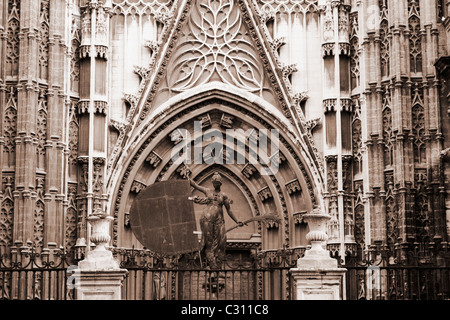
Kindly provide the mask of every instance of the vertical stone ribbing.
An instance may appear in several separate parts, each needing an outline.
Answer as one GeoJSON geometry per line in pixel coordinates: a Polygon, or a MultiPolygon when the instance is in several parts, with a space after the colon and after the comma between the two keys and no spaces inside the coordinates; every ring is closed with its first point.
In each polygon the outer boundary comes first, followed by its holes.
{"type": "Polygon", "coordinates": [[[324,60],[324,100],[323,104],[325,117],[325,151],[327,186],[326,200],[331,219],[329,223],[329,236],[328,247],[343,258],[346,253],[355,254],[353,200],[351,195],[353,186],[351,182],[353,173],[352,158],[352,136],[351,132],[352,118],[352,77],[356,78],[354,55],[352,58],[352,51],[357,43],[352,46],[350,37],[352,32],[350,21],[350,7],[339,1],[327,1],[322,10],[323,31],[322,42],[322,53],[324,60]]]}
{"type": "MultiPolygon", "coordinates": [[[[80,66],[80,78],[89,79],[89,83],[80,84],[80,100],[78,104],[78,110],[80,122],[79,130],[80,134],[79,145],[84,147],[80,150],[78,157],[81,167],[81,187],[82,193],[79,199],[80,211],[83,216],[80,220],[85,221],[87,217],[99,210],[104,210],[105,201],[104,180],[106,173],[106,149],[108,101],[107,80],[108,73],[109,41],[109,24],[111,4],[108,0],[101,3],[87,1],[82,6],[81,29],[82,33],[80,51],[81,57],[80,66]]],[[[89,238],[89,228],[85,231],[79,230],[89,238]]],[[[83,228],[87,225],[81,224],[83,228]]]]}
{"type": "Polygon", "coordinates": [[[40,1],[22,0],[20,12],[20,31],[19,35],[20,43],[19,48],[20,52],[19,65],[19,72],[17,118],[17,135],[15,139],[16,145],[15,191],[13,193],[15,199],[14,208],[14,236],[15,242],[19,245],[32,243],[33,235],[33,221],[35,207],[36,189],[36,149],[37,145],[36,132],[36,117],[38,105],[38,95],[39,91],[38,76],[38,40],[40,1]]]}
{"type": "Polygon", "coordinates": [[[64,95],[64,71],[65,45],[64,41],[65,29],[65,4],[57,0],[50,0],[48,13],[50,22],[49,26],[48,63],[48,121],[47,138],[45,146],[46,152],[46,165],[47,181],[45,191],[46,206],[45,233],[45,244],[58,246],[63,245],[63,229],[64,223],[63,219],[64,213],[62,205],[62,201],[64,198],[64,190],[63,186],[64,180],[64,167],[63,165],[65,144],[63,139],[65,110],[64,95]]]}

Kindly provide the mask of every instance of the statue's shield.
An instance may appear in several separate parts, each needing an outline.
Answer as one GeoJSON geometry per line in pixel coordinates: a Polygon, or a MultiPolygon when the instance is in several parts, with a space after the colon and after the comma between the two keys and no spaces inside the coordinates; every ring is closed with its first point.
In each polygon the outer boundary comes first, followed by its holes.
{"type": "Polygon", "coordinates": [[[193,203],[188,199],[191,194],[190,185],[188,181],[184,180],[173,180],[169,181],[159,182],[148,187],[137,196],[132,205],[130,212],[130,222],[132,230],[137,239],[148,249],[158,253],[172,255],[198,251],[199,247],[198,237],[194,232],[196,229],[196,224],[193,203]]]}

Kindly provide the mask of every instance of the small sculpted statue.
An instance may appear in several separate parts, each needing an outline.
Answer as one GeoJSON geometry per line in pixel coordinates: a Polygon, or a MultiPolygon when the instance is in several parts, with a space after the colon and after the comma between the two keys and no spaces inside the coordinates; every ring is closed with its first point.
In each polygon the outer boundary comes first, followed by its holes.
{"type": "Polygon", "coordinates": [[[230,205],[232,202],[225,193],[221,191],[222,179],[221,175],[216,172],[212,178],[212,182],[213,188],[208,188],[200,186],[188,177],[191,185],[196,189],[205,194],[205,197],[194,196],[191,200],[198,204],[206,205],[200,220],[200,225],[202,233],[201,244],[201,252],[204,256],[207,264],[211,269],[219,269],[225,256],[226,236],[225,222],[224,219],[223,208],[224,206],[228,214],[239,226],[245,225],[235,217],[231,209],[230,205]]]}

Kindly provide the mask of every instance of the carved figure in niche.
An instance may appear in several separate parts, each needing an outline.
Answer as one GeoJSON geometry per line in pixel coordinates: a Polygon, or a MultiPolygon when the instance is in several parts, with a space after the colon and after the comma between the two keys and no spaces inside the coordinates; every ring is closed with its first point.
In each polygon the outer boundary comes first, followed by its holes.
{"type": "Polygon", "coordinates": [[[212,178],[213,189],[200,186],[192,180],[188,173],[187,177],[191,185],[196,189],[205,194],[205,197],[195,196],[189,199],[195,203],[208,206],[204,210],[200,220],[200,225],[202,233],[201,244],[201,254],[205,257],[207,265],[212,269],[219,269],[225,256],[226,236],[226,232],[223,211],[224,206],[229,216],[240,226],[244,226],[244,223],[238,220],[233,214],[230,206],[232,202],[225,193],[221,191],[222,177],[217,171],[212,178]]]}

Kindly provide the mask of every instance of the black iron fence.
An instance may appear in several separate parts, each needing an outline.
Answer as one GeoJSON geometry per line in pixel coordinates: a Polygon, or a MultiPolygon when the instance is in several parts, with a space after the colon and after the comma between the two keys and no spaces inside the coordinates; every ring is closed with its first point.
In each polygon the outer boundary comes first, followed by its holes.
{"type": "MultiPolygon", "coordinates": [[[[229,255],[220,270],[211,270],[202,266],[198,256],[194,255],[181,258],[163,259],[143,250],[116,250],[116,256],[120,257],[123,267],[130,271],[121,293],[124,299],[138,300],[142,299],[169,300],[216,300],[288,300],[293,298],[294,285],[289,270],[296,266],[297,259],[304,255],[304,249],[268,251],[246,256],[229,255]]],[[[435,300],[450,299],[450,261],[447,246],[441,246],[433,248],[416,246],[409,250],[399,249],[391,250],[377,244],[366,250],[363,258],[348,258],[340,266],[346,269],[346,300],[435,300]]]]}
{"type": "Polygon", "coordinates": [[[121,262],[121,266],[129,272],[124,284],[122,292],[123,299],[132,300],[288,300],[292,298],[292,291],[293,285],[289,270],[296,266],[297,259],[303,255],[304,250],[300,249],[294,250],[267,251],[256,254],[245,254],[239,253],[229,254],[219,270],[213,270],[203,265],[198,254],[186,255],[170,258],[157,256],[148,251],[138,250],[116,249],[114,254],[121,262]]]}
{"type": "Polygon", "coordinates": [[[450,254],[446,243],[440,244],[419,244],[415,243],[407,249],[398,247],[393,249],[378,245],[371,246],[365,253],[363,259],[349,259],[343,267],[347,268],[346,279],[346,294],[347,300],[450,300],[450,254]]]}
{"type": "Polygon", "coordinates": [[[44,250],[38,253],[34,247],[22,247],[20,248],[13,248],[0,254],[0,300],[64,300],[73,299],[74,295],[74,286],[70,284],[70,274],[68,277],[68,271],[71,267],[69,262],[67,253],[62,250],[44,250]]]}
{"type": "MultiPolygon", "coordinates": [[[[294,285],[289,271],[296,266],[297,259],[304,255],[304,249],[263,251],[253,255],[243,251],[235,251],[228,255],[220,270],[212,270],[204,266],[198,254],[169,257],[158,256],[146,250],[138,250],[113,248],[114,255],[128,271],[122,290],[122,298],[129,300],[293,300],[294,285]]],[[[392,250],[377,244],[366,250],[363,257],[347,259],[341,266],[346,268],[346,300],[450,300],[450,253],[445,243],[431,247],[415,246],[409,250],[400,249],[392,250]]],[[[33,248],[14,248],[0,254],[0,300],[66,300],[75,298],[75,279],[71,279],[70,268],[76,268],[76,262],[72,262],[67,253],[58,249],[37,251],[33,248]]]]}

